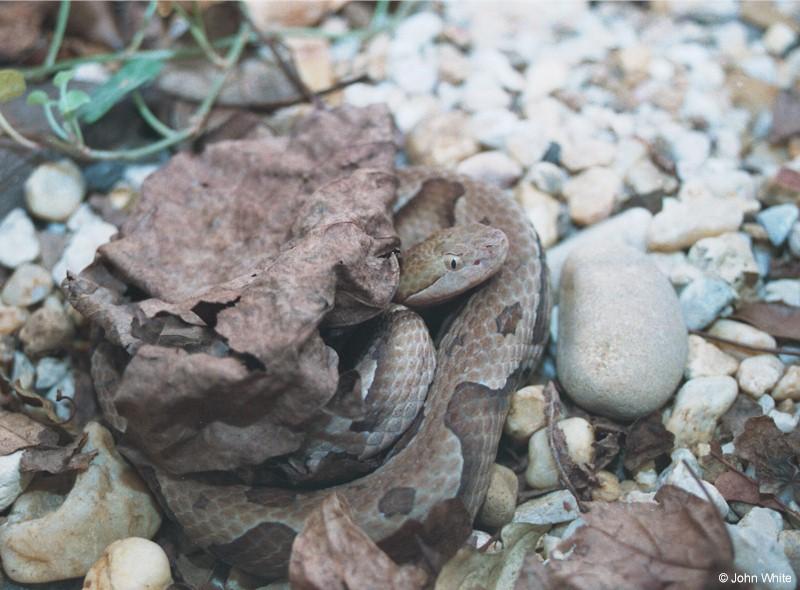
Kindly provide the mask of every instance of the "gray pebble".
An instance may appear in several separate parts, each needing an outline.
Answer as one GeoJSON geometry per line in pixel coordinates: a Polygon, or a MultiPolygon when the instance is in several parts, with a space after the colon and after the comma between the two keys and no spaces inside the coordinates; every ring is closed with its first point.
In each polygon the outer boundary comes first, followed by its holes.
{"type": "Polygon", "coordinates": [[[21,307],[27,307],[42,301],[49,295],[53,287],[53,282],[49,271],[40,265],[25,263],[18,267],[5,284],[0,295],[5,304],[21,307]]]}
{"type": "Polygon", "coordinates": [[[621,420],[633,420],[659,408],[671,397],[682,377],[688,351],[687,333],[677,296],[669,282],[644,254],[625,245],[593,243],[572,253],[563,268],[560,287],[559,338],[557,365],[559,379],[572,399],[586,410],[621,420]]]}
{"type": "Polygon", "coordinates": [[[719,278],[709,277],[702,277],[689,284],[680,294],[680,302],[683,315],[687,328],[691,330],[698,330],[704,328],[713,322],[737,297],[736,291],[725,281],[719,278]]]}
{"type": "Polygon", "coordinates": [[[48,390],[59,382],[67,373],[69,369],[69,361],[53,357],[44,357],[36,364],[36,379],[35,386],[37,390],[48,390]]]}
{"type": "Polygon", "coordinates": [[[775,246],[780,246],[790,234],[793,225],[798,219],[800,212],[797,205],[793,204],[783,204],[767,208],[757,214],[756,219],[766,230],[771,243],[775,246]]]}

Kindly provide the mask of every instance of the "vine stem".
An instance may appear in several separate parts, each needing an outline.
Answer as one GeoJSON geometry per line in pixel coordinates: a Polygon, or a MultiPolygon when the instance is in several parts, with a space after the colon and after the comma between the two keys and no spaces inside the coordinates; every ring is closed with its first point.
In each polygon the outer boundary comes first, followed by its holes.
{"type": "Polygon", "coordinates": [[[70,10],[70,0],[61,0],[53,35],[49,49],[44,64],[47,67],[52,67],[54,64],[63,41],[70,10]]]}
{"type": "Polygon", "coordinates": [[[40,149],[39,145],[23,136],[11,126],[0,111],[0,129],[10,138],[17,143],[28,149],[35,150],[40,149]]]}

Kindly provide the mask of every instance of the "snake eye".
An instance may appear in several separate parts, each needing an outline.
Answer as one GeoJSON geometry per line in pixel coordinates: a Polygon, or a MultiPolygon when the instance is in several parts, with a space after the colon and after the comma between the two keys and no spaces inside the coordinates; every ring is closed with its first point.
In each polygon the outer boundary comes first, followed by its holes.
{"type": "Polygon", "coordinates": [[[446,254],[444,257],[445,267],[451,270],[456,270],[462,267],[462,261],[460,257],[453,254],[446,254]]]}

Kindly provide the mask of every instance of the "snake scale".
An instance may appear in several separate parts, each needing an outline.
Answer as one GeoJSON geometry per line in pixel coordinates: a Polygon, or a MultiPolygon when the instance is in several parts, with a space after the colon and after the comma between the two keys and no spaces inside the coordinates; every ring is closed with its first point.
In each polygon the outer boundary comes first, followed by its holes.
{"type": "Polygon", "coordinates": [[[510,397],[540,356],[548,333],[550,301],[547,270],[538,237],[520,206],[500,190],[460,175],[429,169],[413,168],[399,171],[399,201],[412,197],[396,217],[397,230],[404,245],[419,242],[424,236],[449,225],[482,223],[504,231],[509,243],[506,260],[499,272],[481,287],[474,290],[447,325],[436,350],[436,371],[422,410],[422,417],[396,450],[373,472],[351,482],[321,490],[305,491],[243,485],[223,485],[182,478],[157,471],[154,476],[158,491],[172,518],[180,524],[192,540],[225,561],[255,575],[272,578],[285,576],[293,539],[302,529],[307,515],[334,490],[348,501],[356,521],[376,542],[390,537],[411,520],[423,520],[438,503],[459,497],[474,518],[485,495],[510,397]]]}

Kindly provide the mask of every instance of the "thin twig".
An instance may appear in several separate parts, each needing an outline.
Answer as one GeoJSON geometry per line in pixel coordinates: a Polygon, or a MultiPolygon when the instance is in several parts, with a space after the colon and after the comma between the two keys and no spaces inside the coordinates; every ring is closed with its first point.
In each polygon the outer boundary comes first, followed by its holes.
{"type": "Polygon", "coordinates": [[[146,30],[156,12],[158,5],[158,0],[150,0],[150,1],[144,13],[141,25],[132,39],[130,45],[125,49],[124,54],[127,55],[132,55],[136,53],[143,42],[146,34],[146,30]]]}
{"type": "Polygon", "coordinates": [[[545,419],[546,417],[546,432],[552,456],[555,464],[559,472],[560,479],[567,489],[574,497],[578,505],[580,512],[588,512],[587,507],[583,503],[576,489],[567,474],[566,470],[562,464],[555,438],[556,418],[556,414],[559,397],[555,386],[551,380],[545,388],[546,404],[545,419]]]}
{"type": "MultiPolygon", "coordinates": [[[[301,103],[306,101],[305,97],[300,97],[279,101],[274,101],[262,103],[248,103],[242,106],[248,109],[258,111],[269,111],[301,103]]],[[[344,88],[355,83],[369,82],[371,78],[366,74],[362,74],[356,77],[342,80],[322,90],[312,93],[316,96],[321,97],[344,88]]]]}
{"type": "Polygon", "coordinates": [[[708,333],[697,330],[689,330],[690,334],[695,335],[718,342],[751,351],[760,352],[783,355],[796,356],[800,357],[800,351],[781,347],[774,348],[770,347],[763,347],[750,345],[712,335],[708,333]]]}

